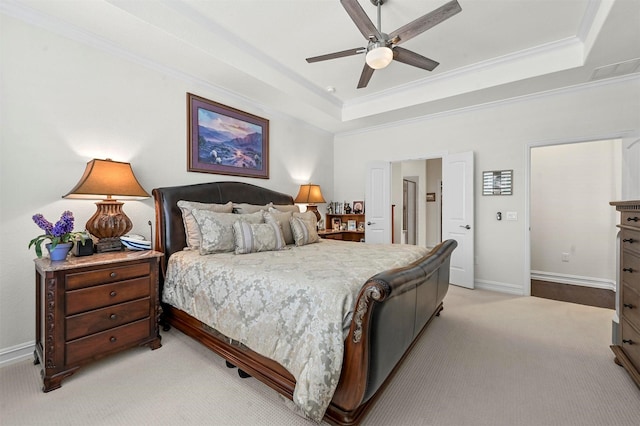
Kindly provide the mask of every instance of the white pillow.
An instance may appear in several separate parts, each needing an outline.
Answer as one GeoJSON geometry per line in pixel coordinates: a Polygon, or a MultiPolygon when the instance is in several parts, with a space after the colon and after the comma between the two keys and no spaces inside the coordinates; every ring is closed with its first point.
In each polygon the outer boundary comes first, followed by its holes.
{"type": "Polygon", "coordinates": [[[315,227],[317,227],[317,218],[314,212],[312,211],[306,211],[302,213],[293,213],[293,217],[301,218],[302,219],[310,223],[315,227]]]}
{"type": "Polygon", "coordinates": [[[223,213],[232,213],[233,205],[231,201],[225,204],[205,203],[181,200],[177,202],[177,204],[181,211],[185,230],[185,236],[187,245],[187,249],[198,249],[200,242],[201,234],[197,223],[191,212],[193,209],[197,209],[223,213]]]}
{"type": "Polygon", "coordinates": [[[298,217],[293,217],[290,219],[290,223],[294,238],[296,246],[302,246],[304,245],[318,242],[320,239],[317,233],[316,227],[315,223],[311,223],[308,221],[298,217]]]}
{"type": "Polygon", "coordinates": [[[271,207],[282,212],[300,212],[299,206],[294,204],[295,205],[275,205],[275,204],[271,207]]]}
{"type": "Polygon", "coordinates": [[[194,209],[192,213],[200,228],[201,236],[199,251],[201,255],[224,252],[231,252],[235,250],[235,243],[233,231],[233,224],[239,220],[257,224],[263,222],[262,212],[248,214],[218,213],[204,210],[194,209]]]}
{"type": "Polygon", "coordinates": [[[233,225],[234,236],[235,240],[235,254],[242,254],[268,251],[281,250],[286,246],[280,225],[273,222],[269,223],[253,224],[243,221],[236,221],[233,225]]]}

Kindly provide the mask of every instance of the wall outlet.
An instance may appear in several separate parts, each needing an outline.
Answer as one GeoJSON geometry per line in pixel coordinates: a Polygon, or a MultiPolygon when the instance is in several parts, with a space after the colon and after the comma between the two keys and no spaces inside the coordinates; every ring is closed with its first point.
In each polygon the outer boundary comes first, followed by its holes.
{"type": "Polygon", "coordinates": [[[562,262],[569,262],[569,258],[570,254],[566,252],[563,252],[561,256],[562,262]]]}
{"type": "Polygon", "coordinates": [[[506,220],[509,221],[517,221],[518,219],[518,217],[517,212],[512,212],[508,211],[507,213],[506,211],[506,220]]]}

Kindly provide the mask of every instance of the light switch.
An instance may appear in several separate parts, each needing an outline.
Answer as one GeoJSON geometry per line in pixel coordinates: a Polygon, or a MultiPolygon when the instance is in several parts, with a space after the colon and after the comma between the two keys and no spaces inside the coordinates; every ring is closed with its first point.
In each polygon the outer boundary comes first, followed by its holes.
{"type": "Polygon", "coordinates": [[[518,217],[517,212],[506,212],[506,220],[509,221],[517,221],[518,219],[518,217]]]}

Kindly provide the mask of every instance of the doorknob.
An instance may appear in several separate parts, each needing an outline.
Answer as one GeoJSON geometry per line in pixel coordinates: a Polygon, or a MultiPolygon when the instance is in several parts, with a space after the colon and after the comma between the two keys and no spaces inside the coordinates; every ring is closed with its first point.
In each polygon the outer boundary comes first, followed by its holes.
{"type": "Polygon", "coordinates": [[[468,230],[471,229],[470,225],[466,224],[468,225],[461,225],[459,226],[468,230]]]}
{"type": "Polygon", "coordinates": [[[367,222],[367,225],[372,225],[376,223],[374,222],[369,222],[371,221],[367,222]]]}

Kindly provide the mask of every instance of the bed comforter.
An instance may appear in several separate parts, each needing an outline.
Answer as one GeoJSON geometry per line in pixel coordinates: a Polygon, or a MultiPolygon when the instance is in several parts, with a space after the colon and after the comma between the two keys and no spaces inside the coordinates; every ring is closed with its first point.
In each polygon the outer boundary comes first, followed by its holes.
{"type": "Polygon", "coordinates": [[[299,247],[289,247],[285,250],[238,255],[227,253],[202,256],[196,251],[184,251],[173,254],[169,260],[163,293],[163,301],[183,311],[256,352],[278,362],[297,379],[292,401],[304,415],[319,422],[332,398],[340,377],[345,338],[359,290],[367,279],[379,272],[408,264],[426,255],[427,249],[410,245],[378,245],[322,240],[318,243],[299,247]]]}

